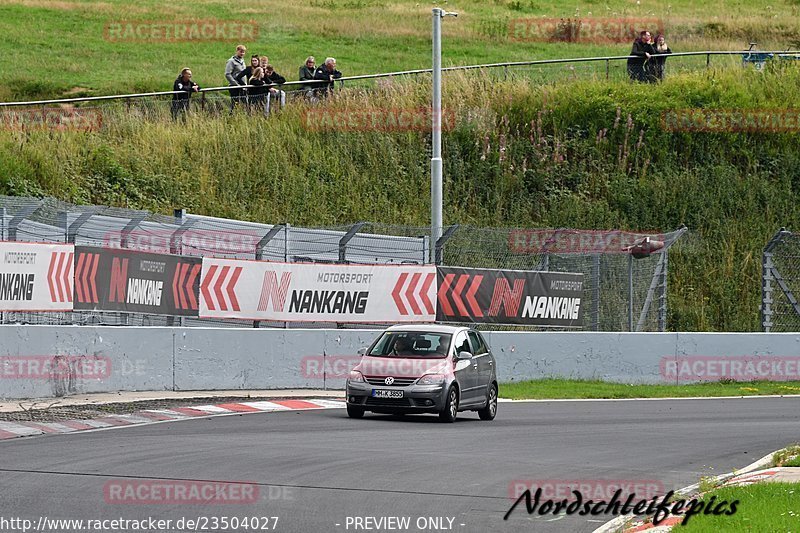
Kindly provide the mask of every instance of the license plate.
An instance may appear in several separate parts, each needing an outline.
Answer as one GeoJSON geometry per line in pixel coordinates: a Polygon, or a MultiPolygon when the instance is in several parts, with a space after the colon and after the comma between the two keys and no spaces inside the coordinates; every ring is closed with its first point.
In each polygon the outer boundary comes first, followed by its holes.
{"type": "Polygon", "coordinates": [[[372,389],[372,397],[383,398],[403,398],[403,390],[392,390],[372,389]]]}

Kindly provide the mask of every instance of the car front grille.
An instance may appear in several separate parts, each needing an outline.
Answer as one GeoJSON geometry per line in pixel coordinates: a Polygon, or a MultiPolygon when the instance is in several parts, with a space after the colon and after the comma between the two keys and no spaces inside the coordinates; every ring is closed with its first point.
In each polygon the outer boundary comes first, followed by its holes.
{"type": "Polygon", "coordinates": [[[402,387],[410,385],[415,382],[419,378],[408,378],[394,377],[394,381],[391,385],[387,385],[385,381],[387,376],[366,376],[365,378],[367,382],[371,385],[381,386],[385,386],[402,387]]]}

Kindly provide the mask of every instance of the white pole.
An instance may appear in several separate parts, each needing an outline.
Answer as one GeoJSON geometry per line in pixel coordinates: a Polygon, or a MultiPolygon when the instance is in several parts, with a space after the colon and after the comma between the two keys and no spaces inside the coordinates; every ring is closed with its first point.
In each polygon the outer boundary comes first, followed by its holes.
{"type": "Polygon", "coordinates": [[[432,147],[431,170],[431,255],[433,263],[437,260],[436,253],[436,243],[442,234],[443,222],[442,212],[443,206],[443,198],[441,144],[441,20],[445,12],[440,8],[435,8],[431,11],[433,16],[432,27],[432,47],[433,51],[432,62],[432,80],[433,84],[432,105],[432,147]]]}

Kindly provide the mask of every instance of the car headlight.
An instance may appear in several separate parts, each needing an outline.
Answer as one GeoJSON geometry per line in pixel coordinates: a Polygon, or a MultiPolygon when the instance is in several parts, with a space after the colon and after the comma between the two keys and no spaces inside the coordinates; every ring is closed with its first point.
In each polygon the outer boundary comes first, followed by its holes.
{"type": "Polygon", "coordinates": [[[356,370],[351,370],[349,376],[348,380],[351,382],[358,382],[362,383],[365,382],[364,378],[361,372],[360,372],[356,370]]]}
{"type": "Polygon", "coordinates": [[[441,374],[428,374],[423,376],[417,381],[417,385],[439,385],[443,384],[445,380],[445,376],[441,374]]]}

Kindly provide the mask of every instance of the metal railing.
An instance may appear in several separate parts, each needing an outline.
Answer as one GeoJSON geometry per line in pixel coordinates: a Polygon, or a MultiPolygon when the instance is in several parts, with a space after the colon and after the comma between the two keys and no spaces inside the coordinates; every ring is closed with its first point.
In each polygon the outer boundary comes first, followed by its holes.
{"type": "MultiPolygon", "coordinates": [[[[507,75],[509,68],[587,63],[605,63],[605,76],[609,79],[611,62],[624,61],[638,56],[609,56],[553,59],[443,67],[441,72],[452,72],[482,69],[503,69],[507,75]]],[[[160,92],[137,93],[118,95],[96,96],[17,102],[0,102],[0,107],[41,106],[72,103],[148,98],[185,93],[184,91],[158,91],[160,92]]],[[[680,52],[664,55],[654,55],[650,57],[668,57],[674,59],[705,56],[706,60],[705,64],[706,68],[711,67],[711,56],[741,56],[744,63],[755,54],[759,56],[777,57],[783,59],[800,59],[800,53],[785,51],[704,51],[680,52]]],[[[433,69],[416,69],[401,71],[340,77],[336,82],[355,81],[430,74],[433,69]]],[[[320,80],[305,80],[301,81],[289,81],[281,85],[269,84],[265,87],[303,87],[311,85],[328,85],[330,81],[320,80]]],[[[252,85],[243,85],[233,86],[227,85],[202,89],[197,92],[205,99],[205,94],[240,89],[252,88],[252,85]]]]}

